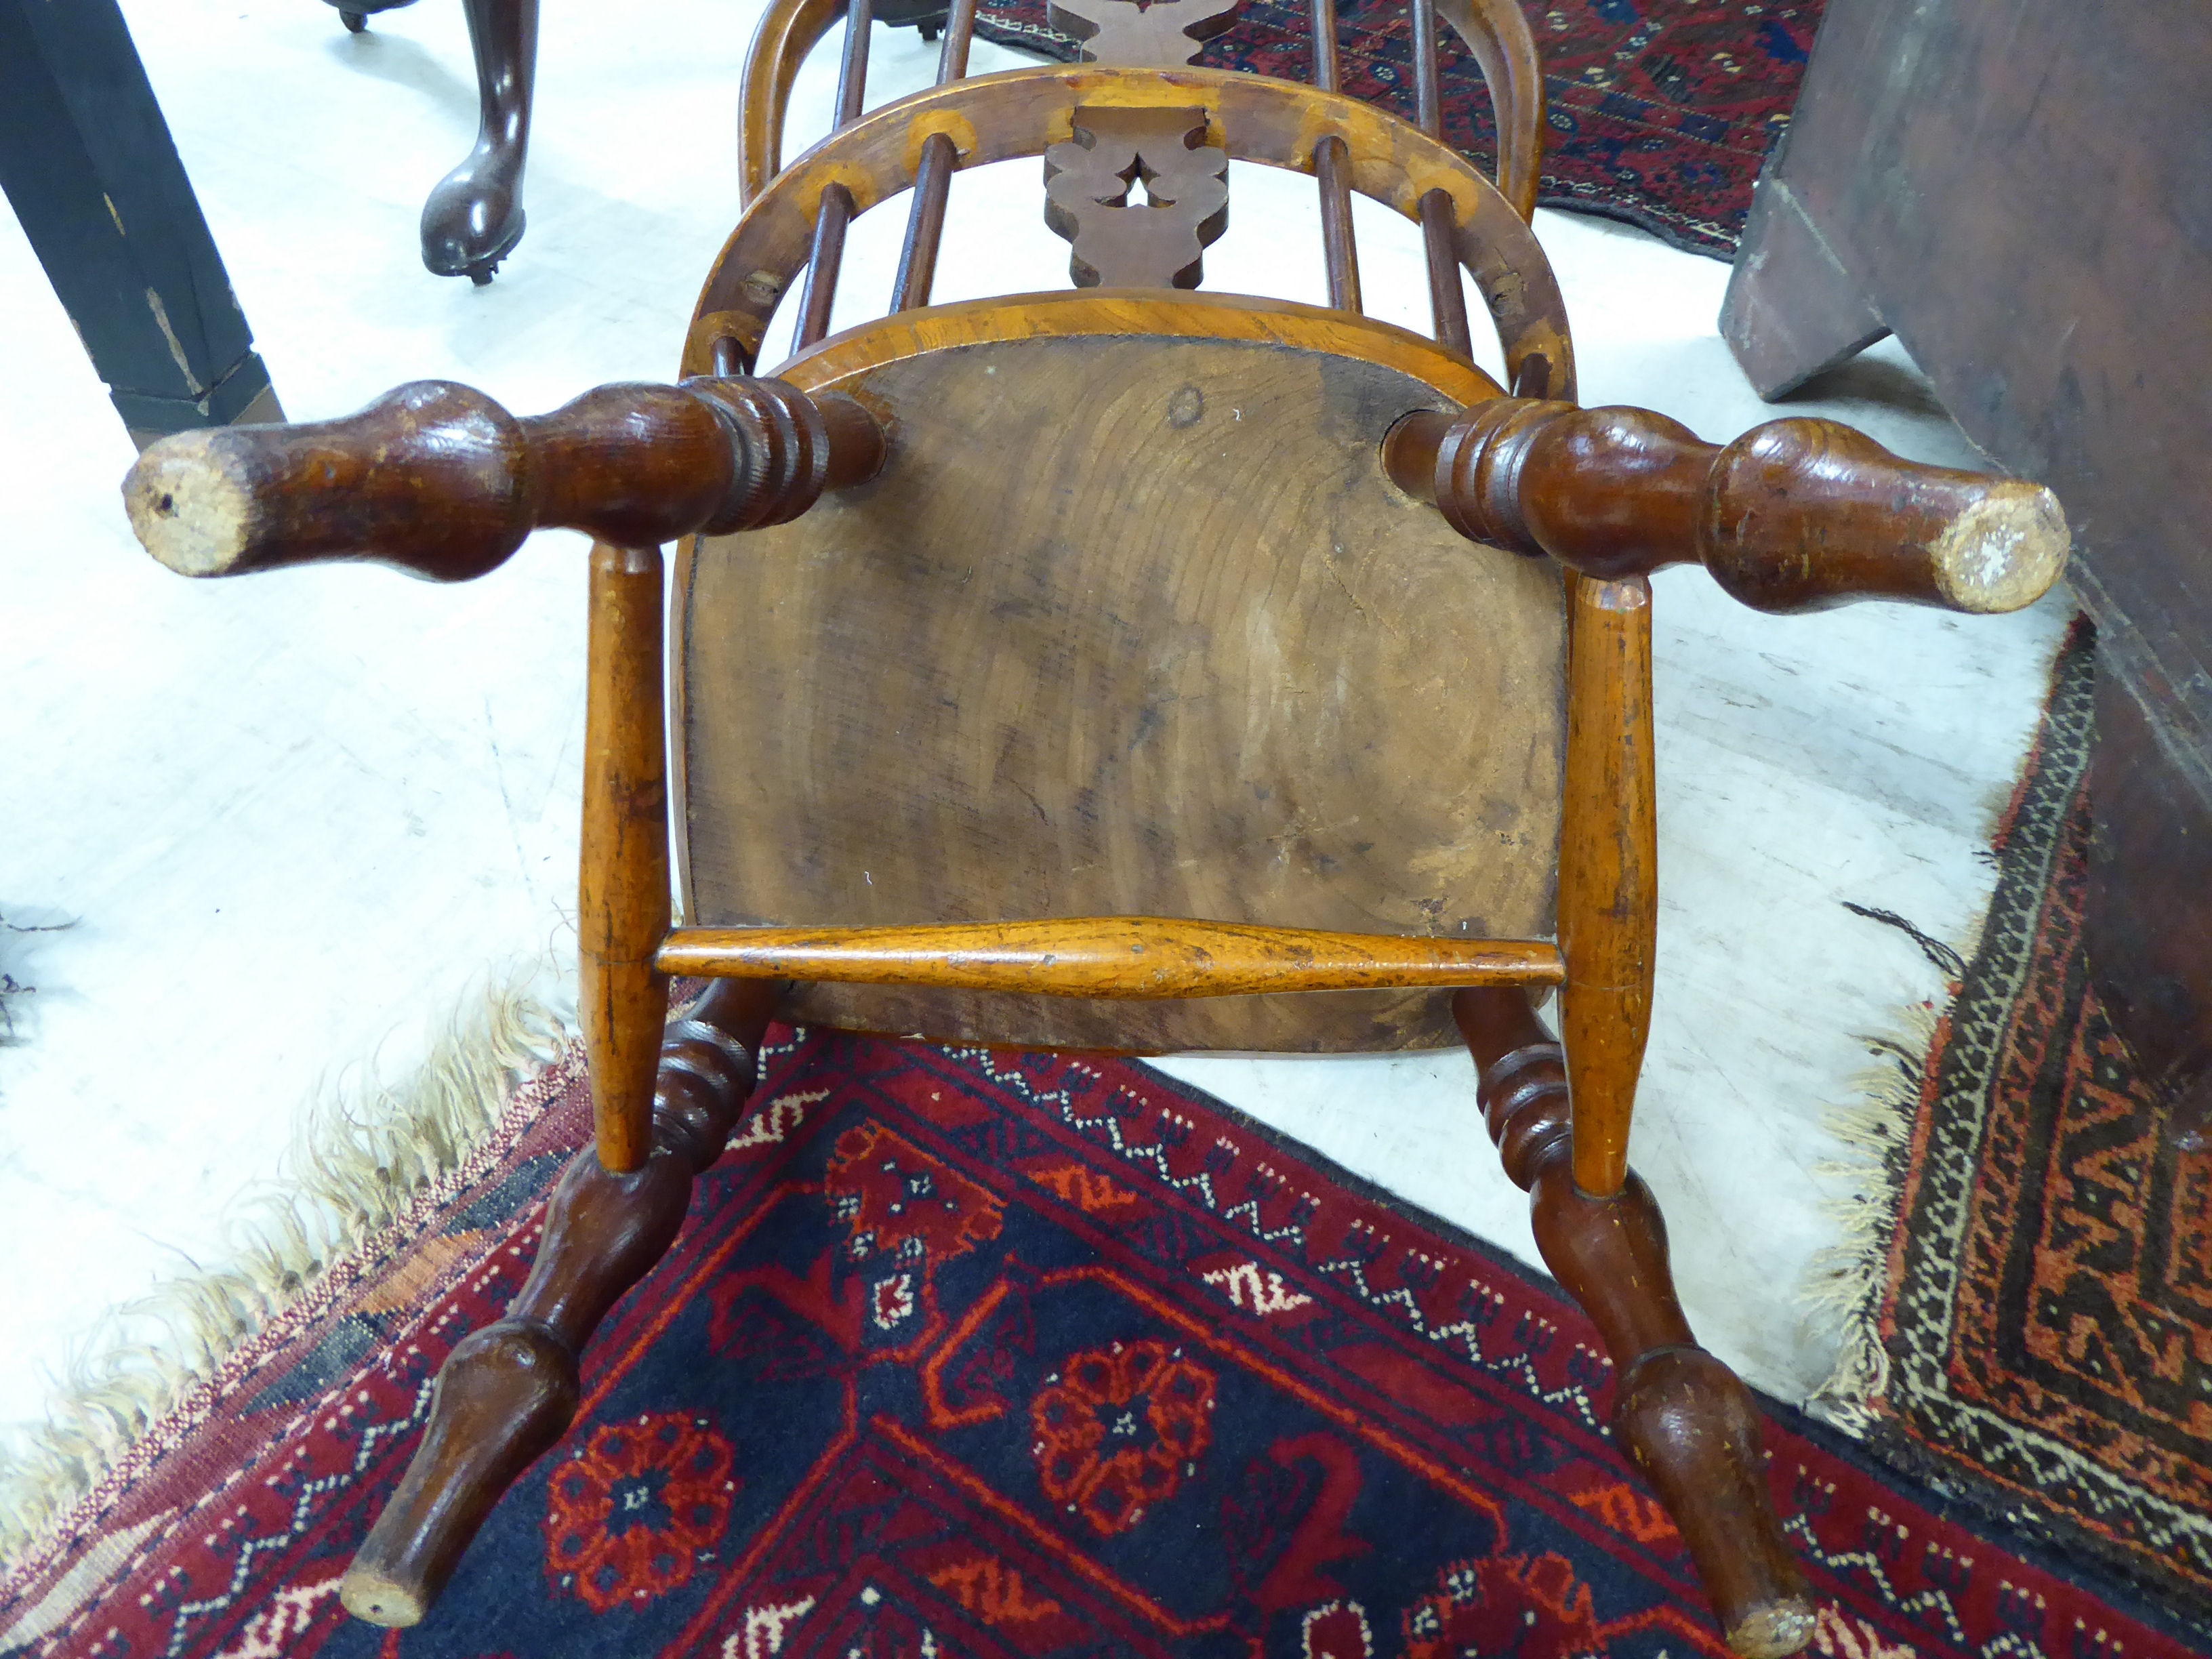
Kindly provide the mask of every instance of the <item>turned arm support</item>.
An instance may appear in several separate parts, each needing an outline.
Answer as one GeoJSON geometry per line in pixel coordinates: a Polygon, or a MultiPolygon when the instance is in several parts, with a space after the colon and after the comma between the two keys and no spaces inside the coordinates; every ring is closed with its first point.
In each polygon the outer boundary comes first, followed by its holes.
{"type": "Polygon", "coordinates": [[[1763,424],[1724,447],[1703,443],[1681,424],[1647,410],[1500,398],[1450,415],[1425,410],[1403,418],[1384,441],[1384,466],[1401,489],[1435,504],[1464,536],[1528,555],[1547,555],[1588,576],[1614,580],[1680,562],[1701,562],[1729,594],[1755,609],[1780,613],[1814,611],[1864,598],[1899,600],[1980,613],[2016,610],[2039,598],[2063,569],[2070,538],[2056,497],[2039,484],[1905,462],[1856,430],[1825,419],[1794,418],[1763,424]]]}
{"type": "Polygon", "coordinates": [[[804,513],[824,490],[866,481],[881,466],[884,435],[865,409],[842,396],[813,397],[770,379],[699,377],[676,386],[631,384],[599,386],[550,415],[520,419],[480,392],[453,382],[422,381],[398,387],[350,417],[320,423],[231,427],[173,434],[148,449],[125,478],[123,493],[135,532],[156,560],[187,576],[227,575],[319,562],[369,558],[440,581],[470,580],[498,567],[535,528],[574,528],[619,546],[652,546],[696,531],[719,534],[786,521],[804,513]]]}

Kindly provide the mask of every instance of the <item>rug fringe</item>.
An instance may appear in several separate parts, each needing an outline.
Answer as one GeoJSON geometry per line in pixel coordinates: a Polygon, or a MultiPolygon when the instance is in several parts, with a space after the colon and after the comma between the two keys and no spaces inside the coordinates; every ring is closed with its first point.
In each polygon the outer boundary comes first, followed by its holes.
{"type": "MultiPolygon", "coordinates": [[[[1881,1334],[1881,1313],[1888,1276],[1888,1258],[1902,1206],[1906,1157],[1941,1015],[1933,1004],[1914,1004],[1901,1009],[1895,1033],[1864,1039],[1881,1060],[1851,1079],[1854,1100],[1826,1109],[1821,1127],[1846,1148],[1845,1156],[1815,1165],[1814,1174],[1847,1183],[1848,1195],[1822,1202],[1820,1211],[1837,1224],[1839,1241],[1813,1255],[1798,1298],[1802,1304],[1835,1317],[1840,1328],[1839,1352],[1830,1375],[1805,1403],[1807,1410],[1856,1436],[1870,1430],[1888,1383],[1888,1358],[1881,1334]]],[[[1970,958],[1982,927],[1978,921],[1962,952],[1970,958]]]]}
{"type": "Polygon", "coordinates": [[[225,1227],[230,1263],[184,1273],[140,1299],[107,1311],[72,1351],[41,1420],[0,1430],[0,1577],[27,1555],[154,1424],[215,1374],[223,1361],[398,1215],[416,1192],[459,1168],[492,1127],[517,1081],[554,1061],[572,1038],[574,1014],[532,994],[544,970],[536,968],[488,989],[480,1006],[451,1018],[411,1079],[386,1085],[369,1072],[360,1082],[330,1085],[296,1123],[282,1176],[252,1195],[225,1227]]]}
{"type": "MultiPolygon", "coordinates": [[[[1889,1387],[1889,1360],[1881,1331],[1891,1255],[1901,1224],[1911,1143],[1929,1081],[1926,1073],[1939,1033],[1960,991],[1962,975],[1947,985],[1942,1001],[1908,1004],[1898,1011],[1893,1032],[1863,1038],[1880,1061],[1850,1080],[1855,1098],[1825,1109],[1821,1127],[1845,1147],[1845,1156],[1814,1166],[1814,1176],[1838,1179],[1846,1194],[1819,1206],[1838,1226],[1838,1242],[1812,1256],[1797,1297],[1802,1306],[1834,1316],[1840,1328],[1838,1356],[1828,1376],[1803,1404],[1808,1413],[1857,1437],[1868,1436],[1878,1419],[1889,1387]]],[[[1978,963],[1996,896],[1992,891],[1959,939],[1940,948],[1902,919],[1852,906],[1861,915],[1904,926],[1940,969],[1946,957],[1967,966],[1978,963]]],[[[1982,853],[1993,865],[1998,857],[1993,843],[2015,808],[2026,773],[1988,803],[1982,853]]],[[[2053,675],[2074,634],[2072,627],[2051,644],[2044,670],[2053,675]]],[[[2027,750],[2030,763],[2040,740],[2041,724],[2027,750]]]]}

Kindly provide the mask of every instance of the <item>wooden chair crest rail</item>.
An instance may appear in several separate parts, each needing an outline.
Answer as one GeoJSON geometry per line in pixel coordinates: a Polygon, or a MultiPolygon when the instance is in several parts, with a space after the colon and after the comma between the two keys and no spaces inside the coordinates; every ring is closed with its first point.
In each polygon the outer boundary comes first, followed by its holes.
{"type": "Polygon", "coordinates": [[[529,420],[447,383],[405,386],[348,420],[181,435],[147,452],[124,486],[134,527],[163,563],[202,577],[359,557],[447,581],[483,574],[547,526],[592,534],[580,999],[598,1135],[563,1178],[531,1279],[504,1318],[455,1350],[414,1462],[346,1580],[346,1605],[386,1625],[422,1619],[491,1504],[572,1418],[580,1349],[612,1301],[659,1259],[745,1102],[770,1016],[970,1041],[1127,1049],[1472,1048],[1490,1127],[1555,1273],[1592,1313],[1617,1365],[1620,1440],[1676,1519],[1737,1651],[1779,1656],[1810,1640],[1813,1608],[1767,1499],[1750,1395],[1690,1334],[1674,1297],[1657,1207],[1625,1161],[1652,982],[1656,896],[1649,574],[1694,561],[1747,605],[1787,612],[1879,597],[1984,612],[2028,604],[2059,574],[2068,537],[2046,490],[1907,464],[1829,422],[1784,420],[1716,447],[1654,413],[1575,406],[1573,349],[1558,288],[1529,228],[1542,110],[1534,45],[1511,0],[1441,0],[1489,76],[1505,138],[1501,190],[1439,141],[1433,0],[1413,3],[1420,121],[1411,124],[1337,94],[1329,0],[1316,0],[1313,86],[1182,67],[1225,0],[1066,0],[1097,63],[963,78],[973,0],[951,6],[937,88],[864,113],[868,0],[849,0],[837,131],[784,167],[777,140],[796,63],[840,13],[828,0],[777,0],[749,59],[741,148],[750,203],[705,283],[675,386],[610,386],[529,420]],[[1074,290],[932,307],[928,294],[952,171],[1024,153],[1042,158],[1048,220],[1071,241],[1074,290]],[[1194,294],[1235,156],[1313,174],[1332,307],[1194,294]],[[1390,204],[1423,228],[1436,339],[1362,316],[1349,191],[1390,204]],[[824,337],[849,220],[909,191],[908,235],[887,316],[824,337]],[[1464,270],[1503,342],[1510,394],[1469,362],[1464,270]],[[767,379],[752,372],[771,318],[796,287],[797,350],[767,379]],[[663,1030],[671,974],[716,981],[688,1017],[663,1030]],[[662,544],[674,539],[676,617],[665,624],[662,544]],[[1556,1042],[1529,999],[1560,989],[1556,1042]]]}

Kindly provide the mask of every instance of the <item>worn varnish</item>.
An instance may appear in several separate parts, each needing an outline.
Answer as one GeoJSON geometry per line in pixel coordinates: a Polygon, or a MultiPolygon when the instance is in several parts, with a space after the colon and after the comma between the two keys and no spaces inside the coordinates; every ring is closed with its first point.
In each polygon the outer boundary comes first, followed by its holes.
{"type": "Polygon", "coordinates": [[[1155,999],[1387,988],[1558,983],[1565,975],[1559,951],[1549,943],[1352,934],[1144,916],[1099,916],[1055,920],[835,929],[784,927],[677,929],[658,955],[664,973],[940,987],[1101,998],[1155,999]]]}
{"type": "Polygon", "coordinates": [[[452,382],[422,381],[399,387],[343,420],[179,433],[149,447],[125,477],[123,495],[134,531],[152,556],[180,574],[216,577],[331,560],[374,559],[436,580],[468,580],[502,564],[535,528],[574,528],[626,545],[649,545],[704,528],[730,530],[784,520],[805,511],[822,492],[871,477],[882,460],[882,434],[866,410],[845,399],[814,400],[779,381],[695,377],[680,386],[602,386],[547,416],[518,419],[483,393],[452,382]]]}
{"type": "Polygon", "coordinates": [[[1611,583],[1578,577],[1570,583],[1571,626],[1565,786],[1568,804],[1559,849],[1559,937],[1567,970],[1559,1016],[1575,1095],[1571,1167],[1576,1187],[1593,1197],[1611,1197],[1623,1187],[1632,1110],[1650,1027],[1658,896],[1650,589],[1639,577],[1611,583]]]}
{"type": "Polygon", "coordinates": [[[1803,418],[1770,422],[1721,447],[1701,442],[1680,423],[1648,410],[1512,399],[1474,407],[1454,417],[1427,412],[1407,419],[1389,436],[1385,465],[1401,487],[1435,503],[1471,539],[1548,556],[1601,580],[1645,575],[1672,563],[1700,562],[1731,596],[1758,610],[1792,614],[1872,598],[1985,613],[2018,610],[2043,595],[2066,567],[2070,532],[2052,493],[2029,482],[1905,462],[1859,432],[1832,421],[1803,418]]]}
{"type": "Polygon", "coordinates": [[[650,1109],[659,1035],[667,1005],[667,981],[653,959],[672,921],[662,672],[664,566],[658,548],[624,548],[599,542],[591,554],[583,816],[579,900],[579,1018],[590,1069],[597,1143],[601,1163],[616,1174],[640,1168],[649,1151],[650,1109]]]}
{"type": "MultiPolygon", "coordinates": [[[[1545,563],[1471,546],[1382,477],[1377,440],[1403,410],[1480,395],[1488,384],[1433,346],[1376,324],[1327,316],[1401,363],[1391,369],[1282,343],[1105,335],[1020,338],[908,356],[927,313],[836,341],[786,370],[801,384],[843,389],[878,413],[891,436],[884,472],[784,529],[702,542],[680,575],[686,917],[696,924],[880,925],[1147,914],[1352,933],[1539,939],[1550,934],[1564,720],[1565,615],[1559,576],[1545,563]]],[[[1366,991],[1298,999],[1116,1004],[818,983],[797,993],[797,1017],[952,1038],[1125,1048],[1396,1048],[1450,1040],[1441,994],[1366,991]]],[[[1298,316],[1221,307],[1223,327],[1295,336],[1298,316]]],[[[1067,326],[1140,313],[1131,301],[1071,301],[1067,326]]]]}

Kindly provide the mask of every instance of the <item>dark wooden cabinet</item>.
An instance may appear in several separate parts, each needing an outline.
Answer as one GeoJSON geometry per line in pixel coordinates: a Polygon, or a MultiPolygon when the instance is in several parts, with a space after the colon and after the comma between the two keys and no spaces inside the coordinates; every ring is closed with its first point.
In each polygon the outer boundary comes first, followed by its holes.
{"type": "Polygon", "coordinates": [[[1905,345],[1969,438],[2006,470],[2051,485],[2065,506],[2076,540],[2072,581],[2100,629],[2100,749],[2092,779],[2098,826],[2088,921],[2092,971],[2146,1073],[2191,1118],[2212,1089],[2212,14],[2191,0],[2082,5],[2069,0],[1831,0],[1791,126],[1759,187],[1723,314],[1723,330],[1761,394],[1777,398],[1887,332],[1905,345]]]}

